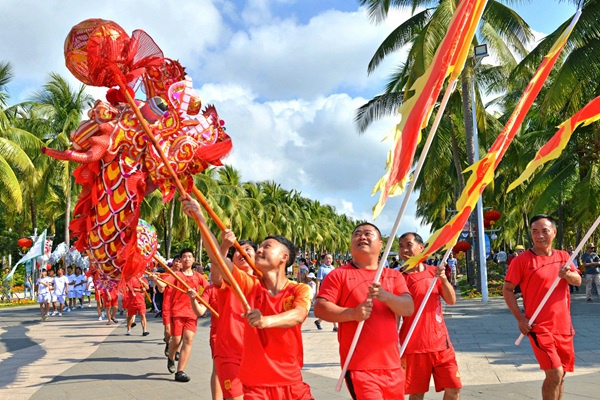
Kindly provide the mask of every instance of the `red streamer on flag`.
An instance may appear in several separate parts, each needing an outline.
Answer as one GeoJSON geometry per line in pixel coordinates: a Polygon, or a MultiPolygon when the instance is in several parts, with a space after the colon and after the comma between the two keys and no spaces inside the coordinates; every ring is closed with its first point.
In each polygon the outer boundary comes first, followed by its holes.
{"type": "Polygon", "coordinates": [[[558,39],[544,59],[524,91],[511,116],[485,157],[468,167],[464,172],[473,171],[467,183],[456,204],[456,209],[460,211],[445,225],[436,231],[429,239],[424,250],[420,255],[412,257],[405,263],[405,269],[411,269],[428,258],[440,248],[453,245],[470,215],[486,186],[493,181],[495,171],[502,158],[521,125],[526,115],[545,82],[568,38],[581,14],[580,9],[575,15],[569,26],[558,39]]]}

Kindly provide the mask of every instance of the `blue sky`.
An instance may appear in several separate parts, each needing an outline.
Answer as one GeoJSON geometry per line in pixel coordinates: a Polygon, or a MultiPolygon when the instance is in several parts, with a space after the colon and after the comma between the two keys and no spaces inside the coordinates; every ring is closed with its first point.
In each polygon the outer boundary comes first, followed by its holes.
{"type": "MultiPolygon", "coordinates": [[[[364,135],[358,135],[353,122],[355,110],[373,96],[383,90],[388,75],[402,60],[402,52],[392,55],[371,77],[366,74],[367,64],[377,47],[394,28],[408,17],[408,11],[392,11],[385,23],[374,25],[354,0],[192,0],[172,2],[159,1],[107,0],[101,2],[13,0],[1,0],[0,7],[3,23],[0,27],[0,59],[12,62],[16,76],[9,88],[13,103],[25,100],[41,87],[52,70],[70,78],[73,85],[79,84],[64,67],[62,48],[66,35],[72,26],[87,18],[102,18],[116,21],[128,32],[141,28],[150,34],[168,57],[179,59],[192,77],[205,103],[215,103],[232,137],[235,148],[226,161],[242,172],[242,178],[249,181],[274,180],[287,190],[296,189],[306,196],[335,206],[337,210],[358,219],[371,220],[371,208],[377,200],[370,195],[373,186],[383,174],[389,143],[381,143],[398,121],[395,117],[376,122],[364,135]]],[[[548,33],[574,13],[574,6],[554,1],[536,0],[529,5],[515,7],[537,32],[548,33]]],[[[398,211],[402,198],[391,199],[376,223],[384,232],[389,232],[398,211]]],[[[415,230],[427,237],[429,228],[421,226],[411,203],[399,231],[415,230]]],[[[102,97],[106,89],[90,88],[91,95],[102,97]]]]}

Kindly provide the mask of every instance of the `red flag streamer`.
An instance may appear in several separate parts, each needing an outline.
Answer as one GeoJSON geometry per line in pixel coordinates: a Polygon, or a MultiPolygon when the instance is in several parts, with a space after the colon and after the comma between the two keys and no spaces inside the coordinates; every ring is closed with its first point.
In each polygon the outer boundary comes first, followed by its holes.
{"type": "Polygon", "coordinates": [[[507,190],[507,194],[527,180],[534,172],[537,168],[547,162],[558,158],[566,146],[574,131],[581,125],[586,126],[600,119],[600,95],[590,102],[569,119],[565,121],[560,125],[558,130],[555,134],[537,153],[534,159],[530,161],[525,169],[517,179],[511,183],[507,190]]]}
{"type": "MultiPolygon", "coordinates": [[[[472,42],[474,33],[486,4],[486,0],[463,0],[459,4],[451,21],[444,39],[438,48],[434,57],[426,72],[416,80],[408,92],[415,92],[413,96],[406,100],[400,107],[401,120],[396,126],[393,139],[394,144],[388,155],[387,166],[388,170],[375,186],[372,195],[381,190],[380,199],[373,209],[374,219],[378,216],[389,196],[397,196],[403,192],[413,161],[417,146],[420,141],[422,129],[426,127],[446,77],[451,74],[451,82],[455,81],[462,70],[472,42]]],[[[448,87],[454,86],[452,82],[448,87]]]]}
{"type": "Polygon", "coordinates": [[[457,238],[486,186],[493,181],[495,171],[498,165],[521,125],[526,115],[542,87],[556,61],[581,13],[579,9],[568,27],[555,43],[538,68],[525,90],[507,123],[488,152],[485,157],[468,167],[464,172],[473,171],[463,191],[456,204],[458,212],[447,224],[435,232],[426,243],[425,251],[419,255],[410,258],[405,264],[407,268],[411,268],[429,257],[439,249],[451,243],[457,238]]]}

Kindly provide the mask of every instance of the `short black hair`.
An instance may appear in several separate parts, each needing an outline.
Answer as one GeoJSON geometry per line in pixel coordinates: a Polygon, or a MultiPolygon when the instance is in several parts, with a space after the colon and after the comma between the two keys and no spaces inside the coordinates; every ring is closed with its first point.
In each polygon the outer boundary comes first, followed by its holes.
{"type": "Polygon", "coordinates": [[[547,219],[552,225],[555,230],[557,226],[557,221],[552,217],[546,214],[539,214],[534,216],[530,219],[529,224],[530,228],[531,228],[533,223],[539,220],[543,219],[547,219]]]}
{"type": "MultiPolygon", "coordinates": [[[[244,245],[249,244],[254,250],[255,252],[258,248],[258,245],[252,241],[250,240],[243,240],[238,242],[240,246],[240,247],[244,245]]],[[[232,259],[233,255],[237,250],[235,247],[231,247],[228,251],[227,256],[230,260],[232,259]]]]}
{"type": "Polygon", "coordinates": [[[277,241],[282,244],[288,249],[288,253],[289,255],[288,260],[286,264],[286,268],[292,266],[295,261],[296,250],[296,246],[288,239],[283,236],[279,235],[273,235],[266,237],[264,240],[272,239],[277,241]]]}
{"type": "Polygon", "coordinates": [[[414,232],[406,232],[399,237],[399,240],[408,236],[408,235],[412,235],[417,243],[420,244],[424,244],[424,242],[422,238],[418,233],[414,232]]]}
{"type": "Polygon", "coordinates": [[[305,258],[300,258],[299,261],[300,262],[305,264],[306,266],[307,262],[307,259],[305,258]]]}
{"type": "Polygon", "coordinates": [[[193,257],[194,255],[194,250],[190,248],[183,248],[179,253],[178,255],[173,258],[182,258],[183,254],[187,253],[191,253],[193,257]]]}
{"type": "Polygon", "coordinates": [[[382,236],[380,231],[378,227],[371,223],[367,222],[362,222],[364,223],[361,223],[356,226],[355,227],[352,233],[354,234],[355,231],[359,228],[363,226],[370,226],[374,228],[378,233],[380,239],[382,239],[382,236]]]}

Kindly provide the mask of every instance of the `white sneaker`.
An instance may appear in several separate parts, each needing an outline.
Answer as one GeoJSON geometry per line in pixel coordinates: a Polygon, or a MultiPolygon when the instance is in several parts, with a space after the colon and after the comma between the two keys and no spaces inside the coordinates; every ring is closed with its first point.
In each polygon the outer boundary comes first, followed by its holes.
{"type": "Polygon", "coordinates": [[[71,312],[71,310],[72,309],[68,308],[67,307],[66,312],[71,312]]]}
{"type": "Polygon", "coordinates": [[[102,321],[103,319],[103,317],[101,316],[97,318],[99,319],[97,320],[102,321]]]}
{"type": "Polygon", "coordinates": [[[62,316],[62,312],[61,314],[59,311],[58,316],[62,316]]]}
{"type": "Polygon", "coordinates": [[[58,315],[57,314],[56,310],[55,312],[54,310],[51,315],[54,316],[58,315]]]}
{"type": "Polygon", "coordinates": [[[126,333],[127,336],[130,336],[131,335],[131,331],[128,330],[126,333]]]}

